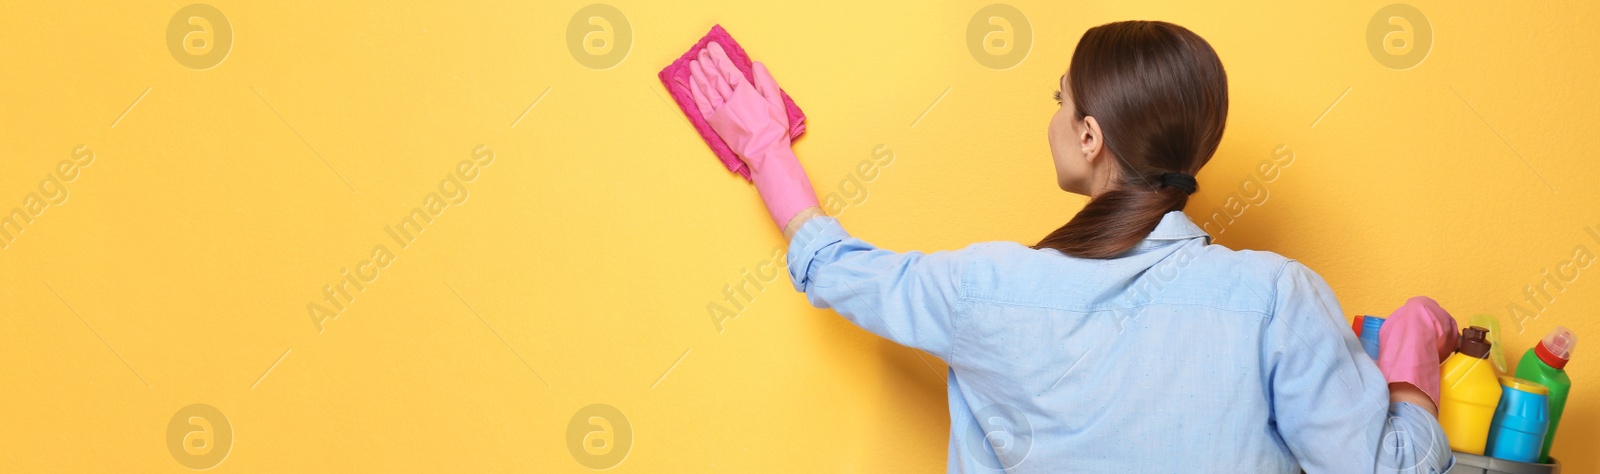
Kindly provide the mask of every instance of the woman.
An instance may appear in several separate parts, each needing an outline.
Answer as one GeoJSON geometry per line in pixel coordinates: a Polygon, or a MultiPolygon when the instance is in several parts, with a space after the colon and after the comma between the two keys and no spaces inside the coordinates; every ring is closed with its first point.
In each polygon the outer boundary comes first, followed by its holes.
{"type": "Polygon", "coordinates": [[[823,215],[806,174],[791,149],[783,103],[770,73],[758,62],[748,82],[717,48],[691,63],[695,103],[714,128],[752,169],[754,185],[789,242],[789,275],[815,306],[834,310],[866,330],[940,357],[949,364],[948,392],[952,426],[948,463],[950,472],[1101,472],[1444,472],[1454,461],[1436,418],[1440,362],[1454,346],[1455,322],[1427,298],[1414,298],[1392,315],[1379,335],[1383,350],[1376,364],[1361,349],[1328,285],[1305,265],[1269,252],[1235,251],[1217,245],[1181,211],[1197,185],[1194,176],[1215,152],[1224,129],[1228,103],[1225,70],[1209,44],[1189,30],[1164,22],[1133,21],[1100,25],[1085,32],[1062,79],[1048,136],[1061,189],[1092,197],[1079,214],[1033,247],[1000,241],[932,254],[884,251],[847,234],[836,219],[823,215]]]}

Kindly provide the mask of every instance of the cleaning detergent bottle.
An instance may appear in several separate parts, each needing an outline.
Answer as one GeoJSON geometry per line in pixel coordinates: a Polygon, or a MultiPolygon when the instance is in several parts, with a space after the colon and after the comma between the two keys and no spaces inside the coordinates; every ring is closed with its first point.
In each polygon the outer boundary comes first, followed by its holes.
{"type": "Polygon", "coordinates": [[[1486,337],[1489,330],[1478,326],[1471,326],[1462,330],[1456,352],[1449,357],[1441,367],[1441,387],[1439,409],[1439,421],[1453,451],[1483,455],[1491,423],[1502,393],[1501,385],[1491,363],[1487,360],[1491,346],[1486,337]]]}
{"type": "Polygon", "coordinates": [[[1379,356],[1379,337],[1382,325],[1386,322],[1386,318],[1368,315],[1361,317],[1362,324],[1362,328],[1358,335],[1364,350],[1373,360],[1377,360],[1379,356]]]}
{"type": "Polygon", "coordinates": [[[1494,415],[1485,449],[1487,456],[1524,463],[1534,463],[1538,461],[1541,447],[1548,436],[1548,405],[1547,388],[1539,384],[1522,379],[1508,376],[1499,376],[1502,387],[1502,397],[1494,415]]]}
{"type": "Polygon", "coordinates": [[[1567,328],[1558,326],[1547,335],[1532,349],[1528,350],[1519,362],[1516,372],[1516,377],[1537,383],[1547,388],[1549,405],[1548,409],[1549,427],[1538,458],[1540,463],[1550,463],[1549,453],[1571,386],[1570,380],[1564,369],[1577,342],[1577,336],[1567,328]]]}

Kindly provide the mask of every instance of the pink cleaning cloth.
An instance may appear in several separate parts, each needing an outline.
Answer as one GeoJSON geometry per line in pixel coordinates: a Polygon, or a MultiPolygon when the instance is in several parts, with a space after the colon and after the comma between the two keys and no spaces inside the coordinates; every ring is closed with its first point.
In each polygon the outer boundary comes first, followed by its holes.
{"type": "MultiPolygon", "coordinates": [[[[701,116],[690,92],[690,77],[689,62],[698,58],[699,53],[712,41],[718,42],[737,68],[743,73],[747,81],[753,82],[752,62],[742,47],[719,25],[715,25],[710,31],[685,53],[657,74],[661,81],[692,124],[723,164],[732,172],[739,174],[747,181],[751,180],[750,170],[715,132],[705,118],[701,116]]],[[[788,95],[780,91],[787,111],[791,138],[798,138],[805,130],[805,115],[788,95]]]]}

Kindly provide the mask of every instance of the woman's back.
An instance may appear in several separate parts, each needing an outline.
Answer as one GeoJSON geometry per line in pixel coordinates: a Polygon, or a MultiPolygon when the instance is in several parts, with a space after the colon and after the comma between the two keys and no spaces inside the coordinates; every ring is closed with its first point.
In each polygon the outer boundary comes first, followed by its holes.
{"type": "Polygon", "coordinates": [[[1114,259],[1082,259],[1008,242],[984,243],[951,252],[897,254],[879,250],[844,233],[833,218],[809,222],[790,245],[790,276],[818,307],[830,307],[865,328],[903,344],[929,351],[950,364],[950,469],[954,472],[991,472],[996,467],[1018,472],[1105,471],[1170,472],[1294,472],[1303,467],[1310,471],[1371,472],[1381,464],[1411,462],[1377,457],[1389,396],[1383,377],[1345,324],[1338,304],[1324,281],[1301,264],[1269,252],[1235,251],[1207,243],[1210,238],[1181,212],[1171,212],[1132,252],[1114,259]]]}

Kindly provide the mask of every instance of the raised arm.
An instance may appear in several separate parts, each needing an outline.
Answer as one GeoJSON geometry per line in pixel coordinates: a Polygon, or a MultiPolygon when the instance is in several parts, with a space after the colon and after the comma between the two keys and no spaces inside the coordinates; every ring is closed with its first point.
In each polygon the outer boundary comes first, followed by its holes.
{"type": "Polygon", "coordinates": [[[860,327],[902,345],[924,350],[947,361],[962,312],[961,284],[962,262],[974,246],[964,250],[927,253],[883,250],[849,235],[833,217],[817,216],[803,222],[790,244],[788,268],[796,290],[804,292],[813,305],[820,308],[831,308],[860,327]]]}

